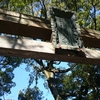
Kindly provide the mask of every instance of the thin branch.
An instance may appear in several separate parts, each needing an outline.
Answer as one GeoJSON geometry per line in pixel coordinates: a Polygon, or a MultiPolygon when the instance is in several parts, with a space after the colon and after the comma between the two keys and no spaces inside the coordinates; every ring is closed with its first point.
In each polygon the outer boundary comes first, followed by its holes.
{"type": "Polygon", "coordinates": [[[43,70],[44,69],[44,65],[41,59],[33,59],[40,65],[41,69],[39,70],[43,70]]]}
{"type": "Polygon", "coordinates": [[[61,62],[62,61],[54,61],[53,64],[59,65],[61,62]]]}
{"type": "Polygon", "coordinates": [[[77,95],[76,93],[66,93],[63,95],[59,95],[62,97],[74,96],[78,96],[77,95]]]}
{"type": "Polygon", "coordinates": [[[69,69],[62,70],[58,70],[59,73],[65,73],[69,72],[72,68],[67,68],[69,69]]]}
{"type": "Polygon", "coordinates": [[[74,68],[74,66],[72,67],[67,69],[61,70],[58,68],[57,70],[54,66],[50,71],[52,72],[57,73],[66,73],[70,71],[74,68]]]}

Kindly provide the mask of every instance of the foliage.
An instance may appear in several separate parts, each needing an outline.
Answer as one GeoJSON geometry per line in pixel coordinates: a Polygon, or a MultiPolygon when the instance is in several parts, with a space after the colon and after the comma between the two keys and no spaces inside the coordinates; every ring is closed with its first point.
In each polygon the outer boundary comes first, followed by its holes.
{"type": "Polygon", "coordinates": [[[87,100],[91,100],[91,99],[93,100],[95,97],[95,99],[99,98],[100,89],[99,91],[100,86],[100,82],[98,81],[100,77],[100,68],[97,66],[90,65],[78,64],[79,65],[75,64],[70,64],[70,66],[75,66],[73,70],[72,68],[72,73],[67,76],[66,75],[63,81],[65,89],[66,90],[71,92],[72,93],[76,94],[76,96],[78,99],[77,95],[78,97],[81,91],[81,88],[84,87],[85,87],[84,90],[87,89],[88,89],[88,93],[84,94],[86,95],[81,95],[82,97],[83,98],[87,100]]]}
{"type": "Polygon", "coordinates": [[[21,61],[21,58],[11,57],[7,57],[1,56],[0,59],[0,96],[4,95],[6,93],[10,93],[11,92],[10,90],[13,86],[17,85],[11,80],[14,78],[13,70],[20,65],[21,61]]]}
{"type": "Polygon", "coordinates": [[[22,91],[20,90],[18,97],[18,100],[42,100],[43,97],[42,96],[43,93],[36,87],[32,88],[28,87],[27,89],[22,91]]]}

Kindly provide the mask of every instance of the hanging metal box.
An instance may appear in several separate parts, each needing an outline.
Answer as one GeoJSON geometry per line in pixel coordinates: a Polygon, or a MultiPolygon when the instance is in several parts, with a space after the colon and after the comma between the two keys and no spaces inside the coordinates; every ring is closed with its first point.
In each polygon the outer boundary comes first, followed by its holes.
{"type": "Polygon", "coordinates": [[[75,49],[82,48],[83,43],[82,42],[80,38],[80,28],[78,24],[76,22],[76,16],[75,12],[67,10],[66,11],[57,9],[58,8],[51,7],[50,10],[51,19],[51,23],[52,33],[51,40],[55,48],[70,49],[75,49]]]}

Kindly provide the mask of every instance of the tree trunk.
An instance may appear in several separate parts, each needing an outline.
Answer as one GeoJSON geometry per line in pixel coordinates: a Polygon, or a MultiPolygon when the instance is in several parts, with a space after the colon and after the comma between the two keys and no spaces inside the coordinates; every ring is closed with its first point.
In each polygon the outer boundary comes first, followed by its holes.
{"type": "Polygon", "coordinates": [[[52,95],[53,95],[55,100],[63,100],[60,96],[56,88],[53,83],[54,83],[54,78],[48,78],[50,79],[46,81],[48,81],[48,85],[51,91],[52,95]]]}
{"type": "Polygon", "coordinates": [[[48,84],[48,85],[53,96],[55,100],[63,100],[60,96],[57,89],[54,84],[55,80],[54,76],[54,72],[46,70],[43,71],[46,76],[48,84]]]}

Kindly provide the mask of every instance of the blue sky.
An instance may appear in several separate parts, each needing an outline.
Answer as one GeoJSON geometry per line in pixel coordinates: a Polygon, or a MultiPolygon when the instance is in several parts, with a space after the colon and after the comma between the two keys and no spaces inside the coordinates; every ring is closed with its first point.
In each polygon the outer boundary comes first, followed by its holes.
{"type": "MultiPolygon", "coordinates": [[[[25,64],[21,64],[20,67],[19,67],[14,70],[15,78],[14,77],[13,81],[16,82],[16,86],[11,89],[11,94],[5,95],[5,99],[19,100],[18,99],[18,94],[20,90],[25,89],[27,88],[29,79],[29,71],[28,73],[25,69],[26,65],[25,64]]],[[[53,96],[51,94],[50,90],[45,89],[43,84],[44,82],[44,80],[42,79],[40,79],[37,86],[39,87],[42,92],[43,90],[43,94],[44,98],[43,100],[46,100],[47,97],[47,100],[54,100],[53,96]]],[[[61,63],[59,66],[59,67],[62,66],[68,68],[67,63],[61,63]]],[[[34,86],[34,82],[33,85],[31,86],[34,86]]]]}
{"type": "MultiPolygon", "coordinates": [[[[5,99],[19,100],[18,99],[18,94],[20,90],[25,89],[27,88],[29,79],[29,71],[28,73],[25,69],[26,65],[25,64],[21,64],[20,67],[19,67],[14,70],[15,78],[14,77],[13,81],[16,82],[16,86],[11,89],[11,94],[7,94],[7,96],[5,93],[5,99]]],[[[54,100],[53,96],[51,94],[50,90],[45,89],[43,84],[44,82],[44,80],[42,79],[40,79],[37,86],[39,87],[42,92],[43,90],[43,93],[44,99],[42,100],[46,100],[46,98],[49,100],[54,100]]],[[[34,82],[33,85],[31,86],[34,86],[34,82]]],[[[63,65],[65,64],[60,64],[63,65]]]]}

